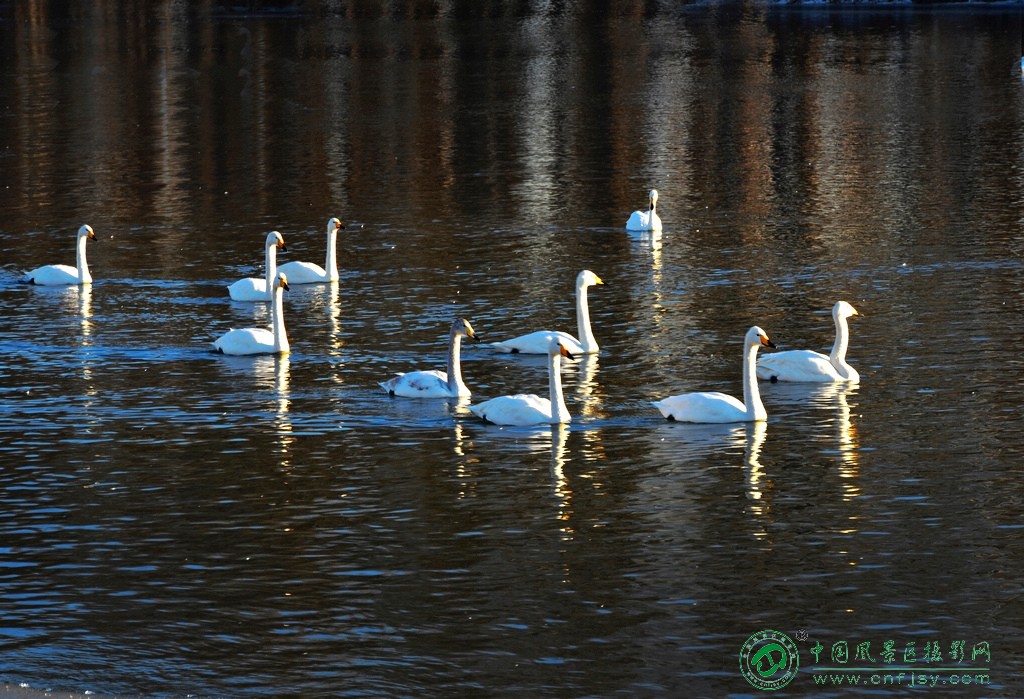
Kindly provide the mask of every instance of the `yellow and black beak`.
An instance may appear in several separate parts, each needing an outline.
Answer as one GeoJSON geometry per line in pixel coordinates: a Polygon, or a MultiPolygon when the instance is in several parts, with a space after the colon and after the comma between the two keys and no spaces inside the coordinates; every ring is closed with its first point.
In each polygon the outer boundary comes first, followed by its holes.
{"type": "Polygon", "coordinates": [[[574,355],[563,345],[559,343],[560,355],[569,359],[575,359],[574,355]]]}
{"type": "Polygon", "coordinates": [[[761,335],[759,338],[762,345],[766,347],[772,348],[776,348],[776,345],[765,335],[761,335]]]}

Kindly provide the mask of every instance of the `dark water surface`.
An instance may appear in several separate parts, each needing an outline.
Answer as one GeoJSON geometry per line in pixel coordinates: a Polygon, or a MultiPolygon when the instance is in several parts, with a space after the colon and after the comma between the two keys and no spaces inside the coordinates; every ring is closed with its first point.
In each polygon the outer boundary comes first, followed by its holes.
{"type": "MultiPolygon", "coordinates": [[[[855,688],[818,685],[826,667],[859,667],[861,681],[912,661],[948,686],[952,675],[985,674],[985,685],[936,687],[941,696],[1020,696],[1024,691],[1024,422],[1020,387],[1024,378],[1024,99],[1019,11],[712,9],[636,4],[599,12],[545,3],[338,3],[316,12],[247,15],[167,1],[55,10],[56,3],[0,3],[0,231],[5,242],[0,286],[0,682],[40,689],[146,696],[755,696],[737,665],[740,647],[753,632],[773,628],[796,639],[802,671],[779,696],[922,695],[908,684],[855,688]],[[573,331],[572,278],[587,267],[607,282],[589,293],[600,354],[562,369],[572,424],[565,429],[503,429],[479,423],[460,402],[390,399],[376,385],[400,370],[442,367],[449,321],[464,315],[487,341],[546,327],[573,331]],[[839,298],[856,305],[850,357],[863,379],[856,388],[761,384],[768,424],[707,427],[666,423],[647,401],[695,389],[738,393],[742,334],[757,323],[784,349],[831,346],[830,306],[839,298]],[[285,234],[288,260],[322,261],[326,219],[341,216],[339,285],[293,287],[284,300],[291,356],[250,359],[214,355],[210,342],[227,328],[267,323],[266,306],[230,301],[225,284],[262,271],[262,238],[273,227],[285,234]],[[73,263],[75,228],[91,223],[91,288],[36,288],[18,283],[20,273],[45,262],[73,263]],[[627,235],[623,223],[658,187],[662,236],[627,235]],[[882,660],[887,640],[899,655],[894,665],[882,660]],[[845,640],[850,662],[830,655],[845,640]]],[[[544,362],[466,345],[462,369],[476,400],[547,387],[544,362]]]]}

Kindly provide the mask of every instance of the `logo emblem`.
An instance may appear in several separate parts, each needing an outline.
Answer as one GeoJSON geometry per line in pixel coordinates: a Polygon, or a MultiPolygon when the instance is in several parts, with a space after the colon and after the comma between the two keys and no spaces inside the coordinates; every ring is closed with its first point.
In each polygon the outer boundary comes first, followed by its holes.
{"type": "Polygon", "coordinates": [[[786,634],[773,630],[763,630],[751,635],[742,646],[739,656],[741,674],[754,687],[761,690],[773,691],[783,688],[796,676],[799,666],[799,654],[797,646],[786,634]]]}

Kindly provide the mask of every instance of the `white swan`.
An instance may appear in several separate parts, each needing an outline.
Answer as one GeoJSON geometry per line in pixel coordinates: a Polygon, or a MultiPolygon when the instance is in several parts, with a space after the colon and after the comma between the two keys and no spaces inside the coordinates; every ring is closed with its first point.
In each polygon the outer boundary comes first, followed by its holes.
{"type": "Polygon", "coordinates": [[[271,231],[267,236],[265,242],[265,278],[245,278],[235,282],[228,287],[229,294],[232,299],[238,301],[272,301],[274,293],[274,281],[277,276],[277,251],[287,251],[283,237],[278,231],[271,231]]]}
{"type": "Polygon", "coordinates": [[[23,281],[38,285],[71,285],[88,284],[92,282],[92,277],[88,268],[86,253],[86,244],[88,240],[97,240],[93,230],[89,225],[82,225],[77,231],[76,267],[61,264],[47,265],[38,267],[29,272],[23,277],[23,281]]]}
{"type": "Polygon", "coordinates": [[[652,189],[649,194],[649,211],[638,210],[633,212],[627,221],[626,226],[627,230],[632,231],[645,231],[656,232],[662,230],[662,223],[660,218],[656,212],[656,205],[658,198],[658,190],[652,189]]]}
{"type": "Polygon", "coordinates": [[[838,301],[833,305],[832,314],[836,331],[835,341],[829,356],[810,350],[790,350],[764,355],[758,358],[756,369],[758,378],[774,381],[814,382],[832,382],[847,381],[853,383],[859,383],[859,373],[845,361],[849,338],[849,330],[847,318],[858,314],[857,310],[846,301],[838,301]]]}
{"type": "Polygon", "coordinates": [[[220,352],[231,355],[282,354],[291,352],[285,328],[283,313],[283,291],[289,289],[286,275],[279,273],[273,286],[273,301],[271,309],[272,331],[261,328],[232,329],[213,342],[215,348],[220,352]]]}
{"type": "Polygon", "coordinates": [[[527,426],[545,424],[558,424],[570,422],[571,418],[563,397],[560,372],[560,357],[573,358],[571,353],[557,337],[550,337],[547,353],[549,358],[549,399],[532,394],[521,394],[499,397],[474,405],[469,406],[469,410],[482,419],[499,425],[518,426],[527,426]]]}
{"type": "Polygon", "coordinates": [[[761,328],[754,326],[749,329],[744,338],[743,383],[743,403],[729,395],[717,392],[707,392],[689,393],[670,397],[653,403],[666,418],[683,422],[702,423],[722,423],[760,421],[767,419],[767,414],[760,398],[755,372],[755,364],[757,352],[762,345],[774,348],[775,346],[761,328]]]}
{"type": "Polygon", "coordinates": [[[341,221],[337,218],[331,218],[327,224],[327,242],[325,268],[310,262],[290,261],[278,267],[279,271],[285,272],[291,285],[300,284],[329,283],[339,281],[339,275],[336,254],[337,235],[339,230],[344,227],[341,221]]]}
{"type": "Polygon", "coordinates": [[[460,356],[461,337],[477,340],[476,334],[468,321],[460,318],[452,321],[449,338],[447,362],[447,371],[429,370],[422,370],[401,374],[379,384],[390,395],[414,398],[468,397],[472,394],[463,381],[461,373],[460,356]]]}
{"type": "Polygon", "coordinates": [[[550,337],[554,336],[563,342],[571,354],[591,354],[599,352],[599,347],[591,329],[587,297],[587,286],[605,284],[596,274],[589,270],[583,270],[577,275],[575,296],[576,300],[577,330],[580,340],[564,332],[546,330],[538,331],[497,343],[492,343],[492,346],[505,352],[529,354],[548,354],[550,337]]]}

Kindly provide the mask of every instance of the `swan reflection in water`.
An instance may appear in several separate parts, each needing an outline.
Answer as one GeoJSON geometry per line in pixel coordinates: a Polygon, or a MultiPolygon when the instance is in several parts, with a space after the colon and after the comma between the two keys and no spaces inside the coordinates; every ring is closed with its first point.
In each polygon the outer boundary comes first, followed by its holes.
{"type": "Polygon", "coordinates": [[[273,415],[272,420],[277,445],[276,452],[279,456],[281,469],[291,469],[291,448],[296,440],[290,413],[291,402],[290,395],[290,354],[257,356],[253,361],[253,373],[256,379],[256,385],[270,392],[273,397],[270,403],[273,415]]]}

